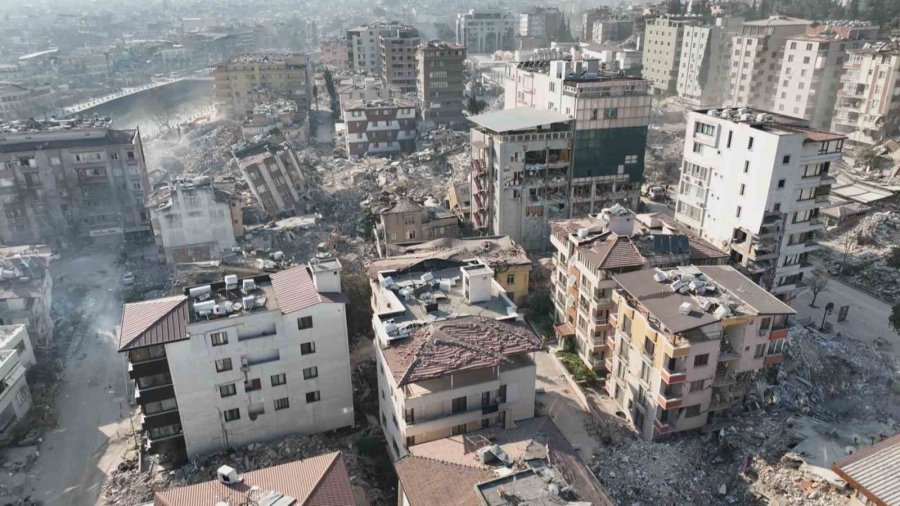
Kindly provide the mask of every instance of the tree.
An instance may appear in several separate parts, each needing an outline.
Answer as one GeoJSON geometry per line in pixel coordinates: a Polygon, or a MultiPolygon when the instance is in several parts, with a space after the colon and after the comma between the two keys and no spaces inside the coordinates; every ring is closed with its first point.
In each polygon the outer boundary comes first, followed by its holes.
{"type": "Polygon", "coordinates": [[[487,108],[487,104],[484,100],[479,100],[474,96],[469,96],[466,108],[468,112],[472,115],[476,115],[480,113],[487,108]]]}
{"type": "Polygon", "coordinates": [[[894,331],[900,334],[900,303],[897,304],[892,307],[892,312],[889,318],[889,322],[894,331]]]}
{"type": "Polygon", "coordinates": [[[873,147],[865,147],[858,151],[856,157],[856,165],[868,169],[877,167],[878,159],[878,155],[873,147]]]}
{"type": "Polygon", "coordinates": [[[812,271],[811,277],[809,281],[809,286],[813,294],[813,297],[809,305],[811,307],[815,307],[815,302],[819,293],[827,286],[829,279],[825,271],[818,269],[812,271]]]}

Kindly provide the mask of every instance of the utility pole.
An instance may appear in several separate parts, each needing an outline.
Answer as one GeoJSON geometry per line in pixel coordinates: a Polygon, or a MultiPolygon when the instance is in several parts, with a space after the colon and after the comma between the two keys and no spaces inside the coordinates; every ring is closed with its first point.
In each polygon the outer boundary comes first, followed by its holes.
{"type": "Polygon", "coordinates": [[[823,315],[822,321],[819,328],[820,331],[824,331],[824,327],[827,316],[831,313],[834,307],[834,302],[830,302],[826,304],[825,309],[823,315]]]}

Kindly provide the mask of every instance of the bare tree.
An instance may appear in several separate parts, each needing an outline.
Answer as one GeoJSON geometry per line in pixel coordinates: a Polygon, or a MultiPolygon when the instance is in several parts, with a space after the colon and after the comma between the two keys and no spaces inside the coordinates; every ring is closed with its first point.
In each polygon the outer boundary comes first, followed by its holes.
{"type": "Polygon", "coordinates": [[[819,269],[813,270],[808,284],[813,294],[813,297],[809,305],[811,307],[815,307],[815,302],[819,293],[827,286],[829,279],[826,272],[819,269]]]}

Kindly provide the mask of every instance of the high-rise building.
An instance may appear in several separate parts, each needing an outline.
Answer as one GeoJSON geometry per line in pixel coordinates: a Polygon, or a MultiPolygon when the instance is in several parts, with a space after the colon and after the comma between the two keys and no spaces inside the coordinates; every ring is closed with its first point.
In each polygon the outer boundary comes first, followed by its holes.
{"type": "Polygon", "coordinates": [[[817,234],[825,226],[818,215],[827,204],[833,177],[829,175],[830,164],[840,161],[845,136],[813,129],[803,120],[746,109],[712,109],[689,112],[683,164],[677,200],[676,219],[731,256],[732,261],[748,273],[753,280],[784,300],[791,300],[802,285],[804,274],[813,269],[808,254],[818,249],[817,234]]]}
{"type": "Polygon", "coordinates": [[[297,433],[308,434],[352,426],[354,417],[346,316],[346,299],[341,293],[341,264],[336,260],[326,260],[274,273],[240,280],[232,274],[220,282],[184,289],[185,294],[124,305],[118,350],[128,356],[128,377],[133,381],[134,397],[143,414],[141,427],[145,448],[175,461],[297,433]]]}
{"type": "Polygon", "coordinates": [[[465,261],[424,259],[412,265],[378,272],[371,278],[373,317],[378,382],[380,421],[394,459],[405,456],[410,446],[485,427],[512,428],[516,421],[534,417],[536,368],[532,353],[542,348],[542,343],[521,320],[516,305],[493,277],[495,273],[485,262],[475,259],[465,261]]]}
{"type": "Polygon", "coordinates": [[[695,22],[694,21],[672,18],[656,18],[646,21],[643,44],[643,61],[642,76],[650,82],[655,94],[662,96],[676,93],[685,27],[695,22]]]}
{"type": "Polygon", "coordinates": [[[372,23],[348,30],[346,35],[347,62],[350,69],[357,72],[364,72],[380,78],[382,74],[382,59],[380,41],[381,34],[401,26],[395,23],[372,23]]]}
{"type": "Polygon", "coordinates": [[[551,243],[554,247],[551,297],[554,307],[555,333],[561,342],[572,341],[575,350],[587,366],[604,371],[611,352],[614,330],[611,322],[614,317],[615,305],[611,297],[616,285],[611,276],[635,270],[696,264],[701,265],[725,264],[729,257],[663,214],[636,214],[616,204],[595,216],[556,221],[552,223],[551,243]]]}
{"type": "Polygon", "coordinates": [[[417,76],[416,67],[416,51],[421,40],[417,29],[407,26],[397,26],[381,32],[379,39],[380,54],[381,60],[382,79],[385,84],[397,86],[403,93],[415,93],[417,76]]]}
{"type": "Polygon", "coordinates": [[[728,94],[723,105],[734,107],[751,107],[771,112],[774,107],[779,75],[781,70],[786,38],[805,33],[811,21],[781,16],[773,16],[768,19],[744,22],[741,33],[733,37],[728,78],[729,83],[728,94]]]}
{"type": "Polygon", "coordinates": [[[585,41],[593,41],[593,32],[596,21],[607,19],[611,17],[611,13],[608,7],[602,8],[595,8],[584,11],[581,17],[580,36],[580,40],[585,41]]]}
{"type": "Polygon", "coordinates": [[[518,36],[523,37],[530,37],[551,40],[555,40],[558,34],[564,19],[562,14],[558,8],[552,7],[534,7],[519,14],[518,36]]]}
{"type": "Polygon", "coordinates": [[[307,111],[312,98],[311,69],[307,54],[256,53],[234,57],[227,63],[216,66],[213,70],[215,94],[215,103],[217,110],[224,115],[241,119],[252,113],[256,103],[250,90],[262,87],[275,91],[283,92],[287,98],[296,102],[300,110],[307,111]]]}
{"type": "Polygon", "coordinates": [[[466,57],[466,49],[460,45],[437,41],[430,41],[417,48],[417,93],[419,110],[422,120],[438,125],[461,126],[465,124],[465,117],[462,112],[465,86],[463,70],[466,57]]]}
{"type": "Polygon", "coordinates": [[[415,101],[403,98],[393,98],[381,100],[354,100],[343,106],[344,119],[347,126],[346,141],[347,155],[354,157],[362,157],[370,155],[389,155],[415,152],[416,141],[417,115],[415,101]]]}
{"type": "Polygon", "coordinates": [[[728,80],[731,51],[732,37],[740,32],[743,22],[743,18],[717,18],[713,25],[689,25],[684,27],[677,85],[678,95],[688,103],[696,107],[710,106],[719,107],[728,95],[728,80]]]}
{"type": "Polygon", "coordinates": [[[74,241],[97,244],[115,244],[124,240],[150,238],[150,221],[144,209],[144,201],[150,189],[139,130],[113,130],[108,119],[91,118],[0,123],[0,201],[3,211],[0,215],[0,242],[9,245],[44,243],[55,246],[74,241]]]}
{"type": "Polygon", "coordinates": [[[458,13],[456,21],[456,43],[464,46],[469,54],[475,54],[492,53],[499,50],[515,50],[515,36],[518,26],[518,19],[508,9],[472,9],[466,13],[458,13]]]}
{"type": "Polygon", "coordinates": [[[816,35],[789,36],[786,40],[773,111],[779,113],[808,120],[813,128],[826,130],[831,127],[837,96],[849,51],[862,47],[866,41],[860,37],[877,36],[877,27],[862,27],[838,32],[826,31],[816,35]]]}
{"type": "Polygon", "coordinates": [[[848,139],[854,143],[873,144],[882,141],[887,123],[885,119],[900,106],[900,95],[896,92],[900,77],[900,42],[892,42],[873,42],[865,44],[862,48],[851,50],[845,63],[832,124],[834,131],[847,135],[848,139]]]}
{"type": "Polygon", "coordinates": [[[583,59],[578,48],[574,48],[571,55],[541,52],[508,68],[508,78],[505,82],[505,108],[531,108],[555,112],[574,119],[571,162],[572,171],[568,206],[561,217],[576,217],[599,213],[601,209],[620,203],[632,209],[637,208],[640,187],[643,177],[647,130],[649,123],[652,99],[648,80],[601,70],[599,61],[583,59]]]}
{"type": "Polygon", "coordinates": [[[610,316],[616,334],[610,341],[611,355],[607,362],[611,373],[606,383],[607,392],[645,440],[650,440],[674,433],[698,429],[716,420],[717,415],[740,403],[763,368],[781,362],[787,334],[785,319],[793,310],[729,265],[679,267],[663,270],[643,270],[612,275],[612,280],[619,287],[611,294],[615,307],[610,316]]]}
{"type": "Polygon", "coordinates": [[[591,31],[592,39],[586,39],[586,41],[591,41],[597,44],[604,44],[608,42],[623,41],[631,37],[634,31],[634,21],[630,19],[602,19],[595,22],[591,31]]]}

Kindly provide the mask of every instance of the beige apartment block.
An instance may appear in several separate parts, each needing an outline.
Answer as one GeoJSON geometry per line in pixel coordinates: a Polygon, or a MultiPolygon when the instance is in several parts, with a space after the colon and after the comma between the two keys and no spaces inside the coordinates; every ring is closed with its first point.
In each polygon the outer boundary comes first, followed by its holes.
{"type": "Polygon", "coordinates": [[[850,50],[848,58],[844,66],[845,71],[841,79],[841,86],[838,92],[832,127],[834,131],[847,135],[848,139],[854,143],[873,144],[883,140],[885,133],[884,119],[900,107],[900,42],[872,42],[859,49],[850,50]]]}
{"type": "Polygon", "coordinates": [[[252,113],[255,105],[251,90],[263,87],[286,93],[286,97],[296,102],[300,110],[308,111],[312,93],[309,58],[304,54],[256,53],[234,57],[229,62],[216,66],[213,70],[215,94],[215,104],[219,112],[230,117],[243,118],[252,113]]]}
{"type": "Polygon", "coordinates": [[[258,153],[238,158],[238,165],[253,194],[268,215],[273,216],[283,213],[306,212],[305,192],[307,184],[297,154],[287,146],[278,146],[269,148],[258,153]]]}
{"type": "Polygon", "coordinates": [[[657,439],[673,433],[699,429],[740,404],[761,369],[782,361],[784,344],[787,338],[786,317],[796,312],[731,267],[718,265],[645,270],[614,275],[613,280],[619,287],[614,293],[615,312],[611,320],[615,330],[611,356],[607,361],[611,374],[606,384],[608,392],[645,440],[657,439]]]}
{"type": "Polygon", "coordinates": [[[412,245],[441,238],[455,238],[459,236],[459,222],[457,216],[447,209],[441,207],[421,205],[405,197],[388,208],[381,211],[379,222],[376,226],[375,231],[379,244],[379,250],[382,251],[391,246],[403,246],[412,245]]]}
{"type": "Polygon", "coordinates": [[[663,214],[646,214],[636,215],[621,206],[613,206],[596,216],[552,222],[551,244],[556,248],[553,257],[552,294],[556,335],[566,347],[574,349],[587,366],[603,371],[610,352],[610,345],[613,333],[611,317],[615,312],[612,293],[616,286],[612,278],[614,274],[649,268],[696,264],[710,265],[727,263],[727,255],[699,238],[663,214]]]}
{"type": "Polygon", "coordinates": [[[643,66],[642,77],[650,81],[655,94],[665,96],[676,92],[685,27],[692,23],[688,20],[671,18],[655,18],[647,21],[645,26],[643,50],[643,66]]]}
{"type": "Polygon", "coordinates": [[[729,82],[729,92],[724,105],[735,107],[752,107],[771,111],[774,105],[780,71],[784,54],[785,40],[790,37],[804,34],[811,21],[781,16],[773,16],[767,19],[745,22],[741,33],[733,38],[730,61],[729,82]]]}
{"type": "Polygon", "coordinates": [[[862,47],[865,43],[864,39],[857,38],[867,33],[856,30],[849,33],[852,38],[847,38],[835,32],[824,32],[819,35],[805,35],[787,38],[778,84],[774,112],[808,120],[813,128],[827,130],[831,127],[836,101],[849,51],[862,47]]]}
{"type": "Polygon", "coordinates": [[[542,348],[541,342],[523,322],[515,304],[495,279],[493,270],[480,260],[459,261],[425,259],[411,266],[379,272],[370,278],[378,376],[379,418],[394,460],[405,456],[410,446],[489,427],[510,429],[517,421],[534,417],[536,367],[532,354],[542,348]]]}
{"type": "Polygon", "coordinates": [[[379,37],[382,79],[385,84],[397,86],[404,93],[415,93],[417,76],[416,67],[416,50],[421,41],[418,30],[408,26],[401,26],[382,31],[379,37]]]}
{"type": "Polygon", "coordinates": [[[689,25],[684,28],[680,61],[678,72],[677,91],[679,96],[688,103],[697,106],[719,106],[727,95],[728,73],[731,51],[732,37],[740,32],[743,24],[743,18],[717,18],[712,25],[689,25]]]}
{"type": "Polygon", "coordinates": [[[463,103],[465,86],[464,63],[466,56],[466,49],[460,45],[437,41],[430,41],[419,46],[416,56],[417,64],[417,94],[419,110],[422,119],[436,125],[457,126],[465,125],[465,117],[463,113],[463,103]]]}

